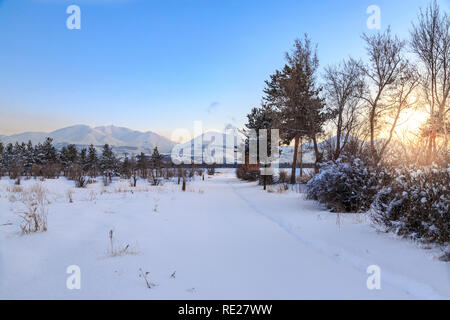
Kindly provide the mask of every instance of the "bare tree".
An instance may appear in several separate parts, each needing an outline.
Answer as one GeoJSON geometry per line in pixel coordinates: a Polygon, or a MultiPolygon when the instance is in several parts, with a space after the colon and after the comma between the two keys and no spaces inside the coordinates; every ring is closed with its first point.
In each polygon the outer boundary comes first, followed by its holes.
{"type": "Polygon", "coordinates": [[[411,99],[412,94],[417,87],[419,82],[419,78],[417,72],[406,62],[406,68],[402,70],[402,72],[395,83],[395,88],[390,93],[387,106],[388,111],[387,118],[393,120],[387,125],[390,127],[388,136],[381,145],[379,153],[380,157],[384,154],[388,146],[391,141],[400,118],[400,114],[405,110],[410,108],[417,102],[411,99]]]}
{"type": "Polygon", "coordinates": [[[325,69],[325,84],[324,88],[326,93],[327,107],[333,116],[331,120],[335,132],[336,140],[331,147],[330,155],[333,160],[338,159],[342,151],[346,146],[352,133],[358,124],[358,112],[360,105],[361,99],[364,89],[364,79],[361,70],[361,64],[355,60],[350,58],[335,66],[330,66],[325,69]]]}
{"type": "Polygon", "coordinates": [[[437,134],[440,132],[444,134],[444,149],[447,153],[448,147],[448,140],[447,133],[448,127],[447,120],[449,109],[448,100],[450,92],[450,28],[450,18],[447,13],[441,11],[436,1],[434,1],[424,10],[420,11],[417,24],[413,24],[411,35],[411,48],[421,62],[422,72],[421,83],[423,90],[425,100],[429,107],[428,111],[430,115],[428,133],[428,153],[429,161],[435,159],[437,150],[436,141],[437,134]]]}
{"type": "MultiPolygon", "coordinates": [[[[385,32],[372,35],[363,34],[363,38],[366,43],[366,50],[369,57],[369,63],[360,68],[368,80],[368,88],[361,98],[367,103],[369,112],[368,119],[370,138],[370,150],[372,161],[374,165],[378,164],[382,157],[390,138],[384,143],[379,151],[376,147],[376,142],[380,130],[383,129],[383,122],[397,104],[391,100],[397,94],[396,89],[400,82],[404,82],[405,72],[408,73],[408,62],[403,56],[405,42],[400,40],[391,34],[390,27],[385,32]]],[[[398,121],[393,121],[389,131],[391,137],[398,121]]],[[[401,112],[404,108],[396,109],[401,112]]],[[[400,114],[397,114],[397,120],[400,114]]],[[[402,97],[402,101],[406,97],[402,97]]]]}

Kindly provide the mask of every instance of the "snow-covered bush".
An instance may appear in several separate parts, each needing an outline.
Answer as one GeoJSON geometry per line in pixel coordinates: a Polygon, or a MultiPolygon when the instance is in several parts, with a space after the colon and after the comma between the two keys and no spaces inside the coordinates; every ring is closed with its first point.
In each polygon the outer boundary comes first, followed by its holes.
{"type": "Polygon", "coordinates": [[[334,162],[330,162],[321,168],[320,172],[311,179],[307,184],[307,198],[319,201],[327,206],[327,208],[335,212],[363,212],[369,209],[380,186],[384,185],[391,179],[388,171],[384,169],[372,169],[365,163],[358,158],[350,159],[345,159],[341,158],[334,162]]]}
{"type": "Polygon", "coordinates": [[[450,199],[449,191],[450,181],[450,167],[442,169],[435,167],[428,167],[419,169],[408,167],[396,170],[396,177],[389,186],[384,187],[377,195],[372,206],[372,213],[374,220],[385,227],[389,231],[393,231],[399,235],[426,242],[449,243],[450,231],[450,215],[449,211],[450,199]]]}

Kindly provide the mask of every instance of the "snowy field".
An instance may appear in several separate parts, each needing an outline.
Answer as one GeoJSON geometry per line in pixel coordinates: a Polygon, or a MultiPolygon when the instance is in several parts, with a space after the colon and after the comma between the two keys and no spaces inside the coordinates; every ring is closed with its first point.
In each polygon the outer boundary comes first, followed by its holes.
{"type": "MultiPolygon", "coordinates": [[[[235,178],[234,170],[222,170],[215,176],[188,183],[186,192],[181,192],[181,186],[169,181],[162,186],[152,187],[145,181],[139,181],[137,188],[131,188],[128,180],[115,181],[105,188],[100,180],[84,189],[76,189],[73,182],[62,179],[42,181],[48,192],[48,232],[27,235],[20,235],[20,213],[23,209],[19,192],[8,179],[0,180],[0,299],[409,299],[450,299],[450,264],[439,260],[440,251],[436,248],[425,248],[388,234],[378,233],[365,215],[354,214],[336,215],[323,210],[314,202],[305,200],[303,194],[293,191],[278,192],[277,187],[270,187],[272,192],[265,192],[255,183],[241,182],[235,178]],[[71,265],[78,265],[81,271],[81,290],[68,290],[66,268],[71,265]],[[369,276],[366,271],[370,265],[378,265],[381,271],[381,290],[368,290],[366,283],[369,276]],[[153,286],[149,289],[139,270],[148,272],[147,279],[153,286]],[[109,232],[113,230],[113,250],[116,254],[111,254],[109,232]]],[[[22,181],[22,187],[26,189],[37,181],[22,181]]]]}

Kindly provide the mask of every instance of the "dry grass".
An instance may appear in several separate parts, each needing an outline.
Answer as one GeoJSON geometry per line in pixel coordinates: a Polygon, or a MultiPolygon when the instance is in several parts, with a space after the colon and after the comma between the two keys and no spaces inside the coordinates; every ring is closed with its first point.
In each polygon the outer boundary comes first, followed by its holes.
{"type": "Polygon", "coordinates": [[[302,175],[297,177],[297,182],[301,184],[307,184],[314,176],[315,175],[313,170],[308,170],[310,171],[304,171],[302,175]]]}
{"type": "Polygon", "coordinates": [[[24,189],[23,188],[22,186],[18,185],[10,185],[6,187],[6,191],[12,193],[22,193],[24,189]]]}
{"type": "Polygon", "coordinates": [[[284,193],[289,190],[289,186],[285,183],[284,184],[280,184],[275,186],[268,186],[267,188],[267,192],[270,193],[276,193],[280,194],[284,193]]]}
{"type": "Polygon", "coordinates": [[[48,227],[47,222],[48,207],[49,202],[47,196],[48,191],[44,188],[42,184],[36,183],[25,189],[20,193],[20,201],[25,207],[24,211],[20,212],[19,214],[23,220],[20,226],[22,234],[28,234],[38,232],[46,232],[48,227]]]}
{"type": "Polygon", "coordinates": [[[68,189],[66,194],[69,201],[69,203],[73,203],[73,195],[74,191],[72,189],[68,189]]]}
{"type": "Polygon", "coordinates": [[[143,268],[139,268],[139,277],[143,279],[145,281],[147,288],[151,289],[152,288],[155,286],[157,285],[153,283],[152,283],[149,278],[149,274],[151,273],[147,272],[149,271],[145,272],[141,269],[143,268]]]}
{"type": "Polygon", "coordinates": [[[127,255],[134,255],[138,253],[138,252],[131,247],[129,243],[125,245],[121,244],[115,239],[113,230],[110,230],[108,234],[109,238],[109,243],[107,251],[107,256],[112,257],[117,257],[127,255]]]}

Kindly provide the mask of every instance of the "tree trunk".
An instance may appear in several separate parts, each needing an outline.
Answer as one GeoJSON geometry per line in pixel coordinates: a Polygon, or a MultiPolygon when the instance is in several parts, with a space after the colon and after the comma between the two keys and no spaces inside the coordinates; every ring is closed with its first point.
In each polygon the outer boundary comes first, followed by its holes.
{"type": "Polygon", "coordinates": [[[335,151],[333,156],[333,160],[337,160],[340,155],[341,151],[341,142],[342,124],[342,108],[340,108],[340,111],[338,117],[338,122],[336,136],[336,146],[335,151]]]}
{"type": "Polygon", "coordinates": [[[300,139],[300,177],[303,177],[303,139],[300,139]]]}
{"type": "Polygon", "coordinates": [[[375,135],[375,107],[372,107],[372,109],[370,113],[370,143],[371,155],[373,162],[374,166],[375,165],[377,161],[377,157],[375,147],[375,141],[374,143],[375,135]]]}
{"type": "Polygon", "coordinates": [[[298,153],[299,141],[299,137],[295,137],[294,144],[294,151],[292,168],[291,177],[291,184],[295,184],[296,182],[296,172],[298,153]]]}
{"type": "Polygon", "coordinates": [[[314,168],[316,175],[319,171],[319,165],[318,165],[320,161],[320,153],[318,147],[316,135],[314,135],[313,138],[313,142],[315,154],[316,161],[315,162],[315,166],[314,168]]]}

